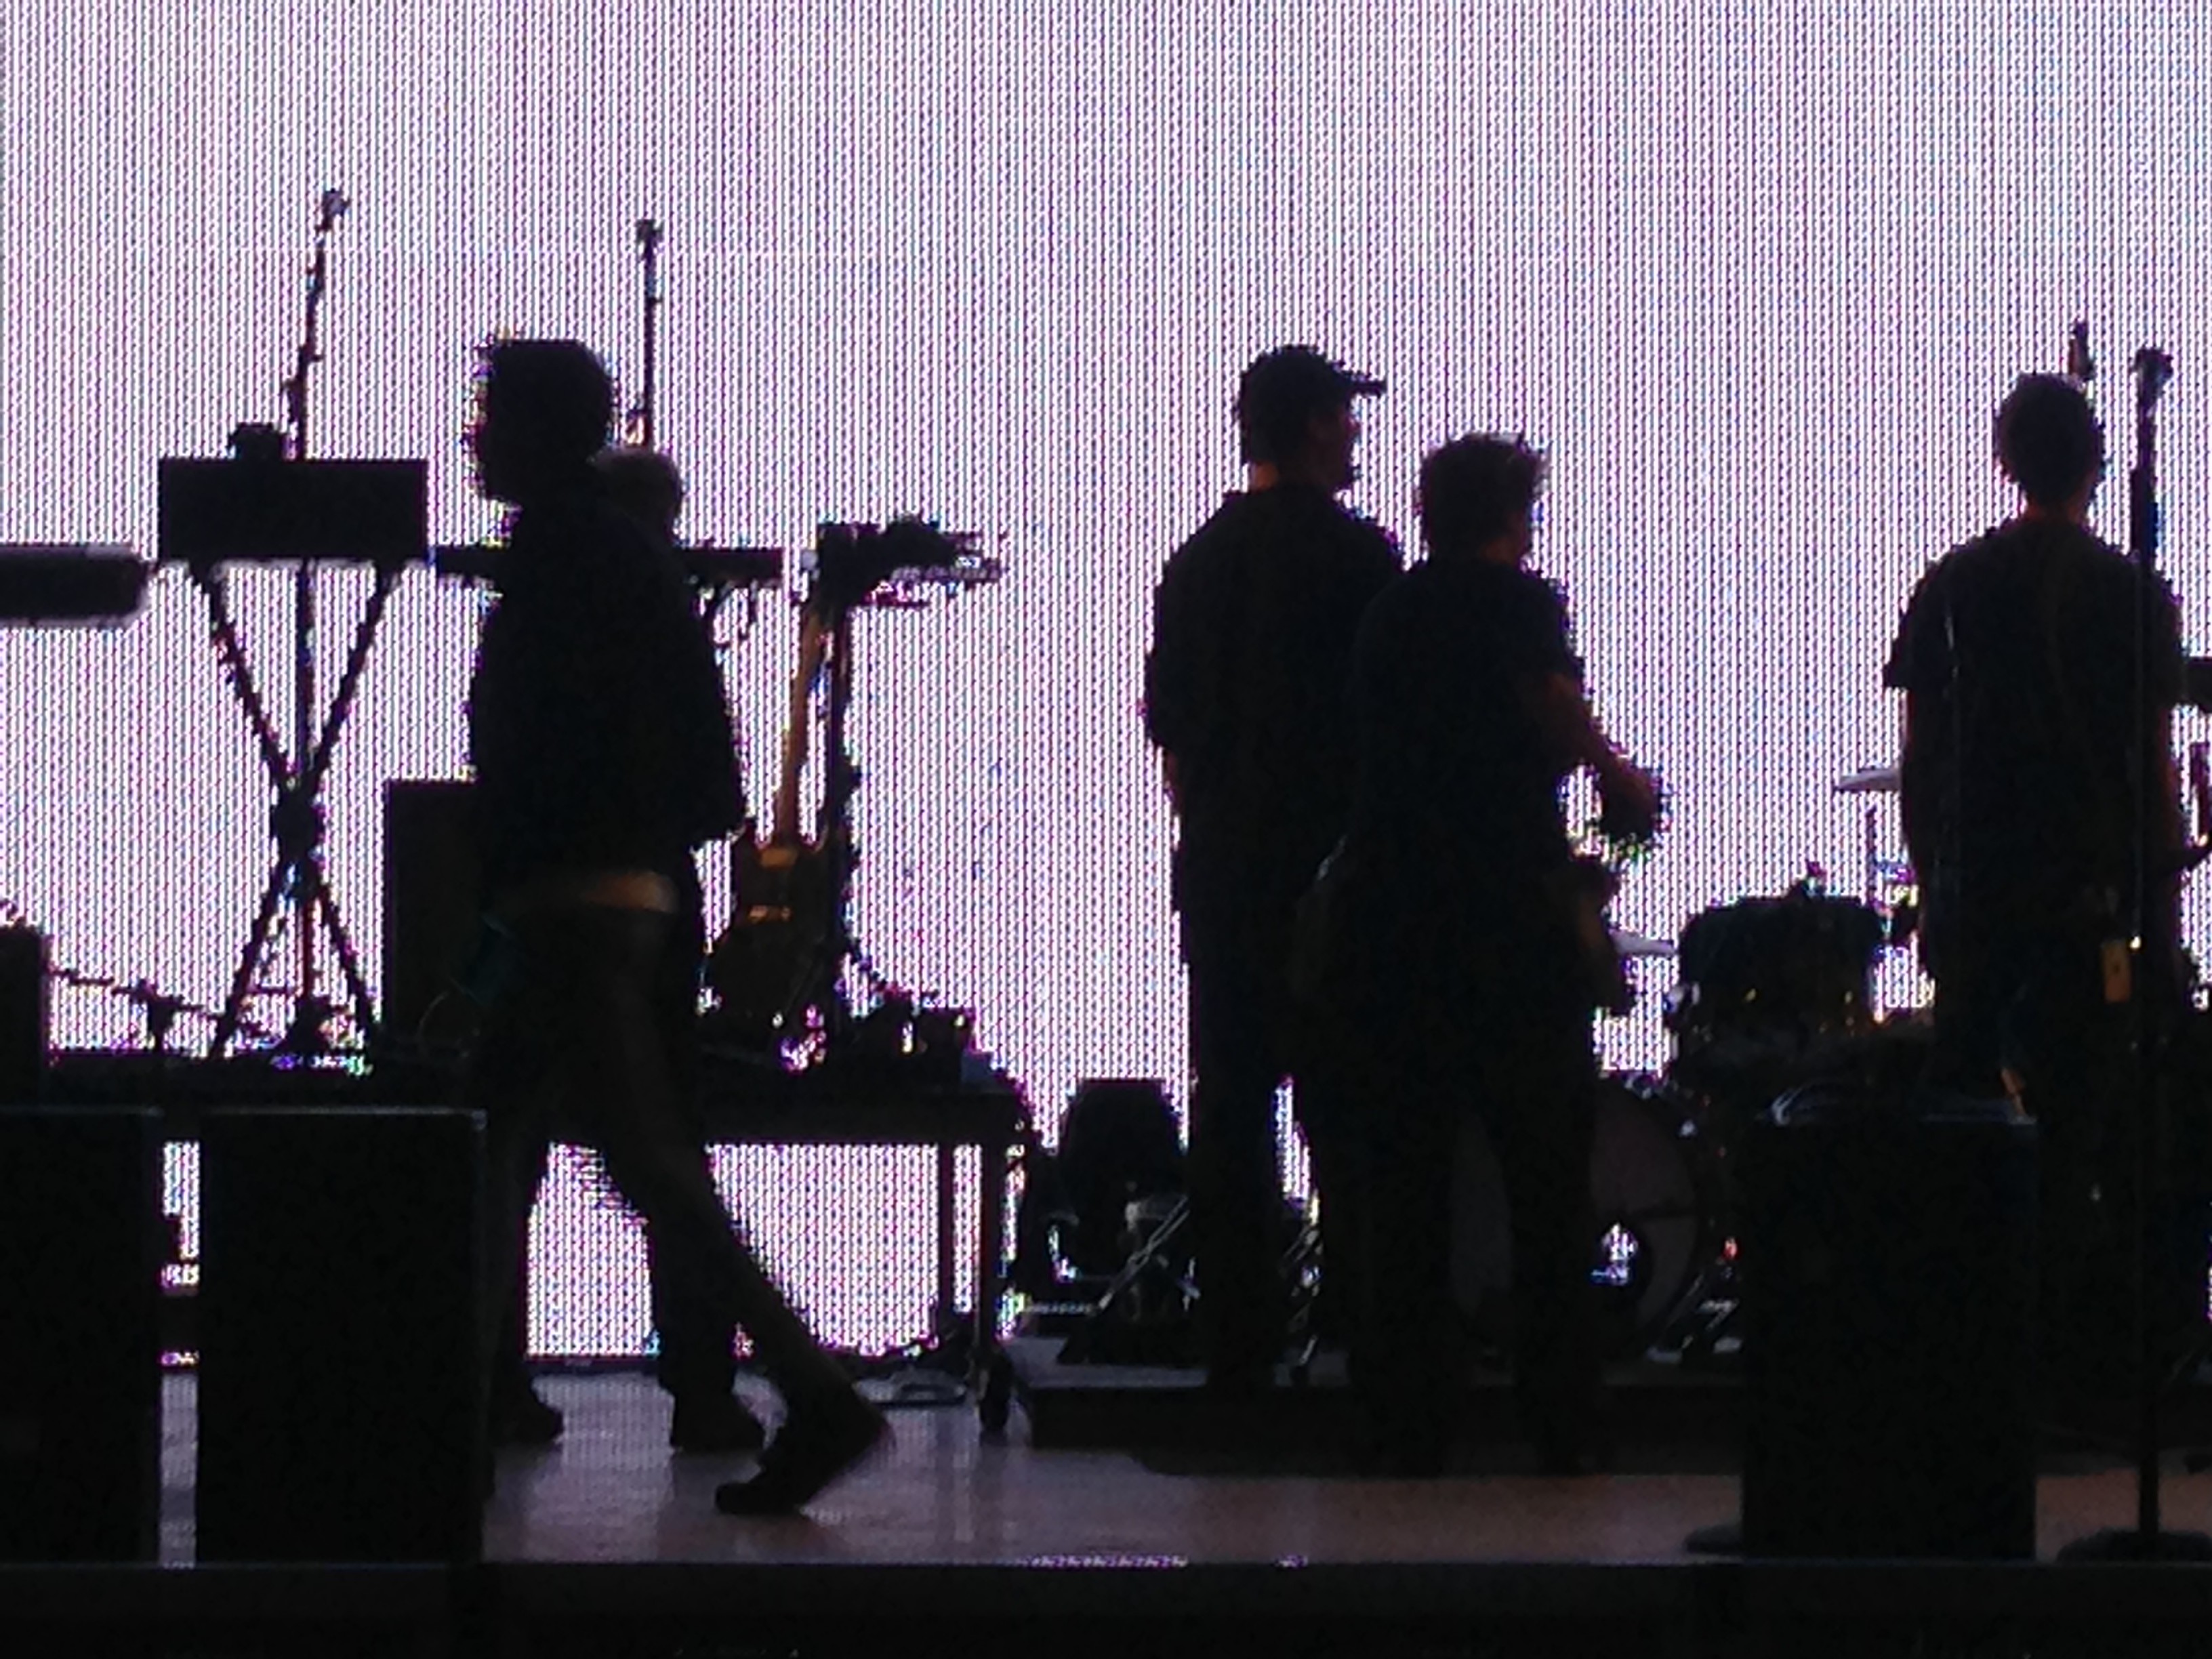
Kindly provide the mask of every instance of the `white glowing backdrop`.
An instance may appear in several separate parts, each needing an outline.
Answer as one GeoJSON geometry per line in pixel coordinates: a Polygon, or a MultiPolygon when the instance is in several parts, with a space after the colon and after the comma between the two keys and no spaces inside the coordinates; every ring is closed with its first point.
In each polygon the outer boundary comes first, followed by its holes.
{"type": "MultiPolygon", "coordinates": [[[[862,629],[860,933],[892,978],[959,1001],[1048,1121],[1084,1074],[1185,1075],[1182,988],[1165,890],[1170,826],[1136,711],[1152,583],[1163,556],[1237,477],[1226,408],[1238,366],[1281,340],[1316,342],[1392,384],[1370,412],[1358,504],[1403,534],[1420,448],[1470,427],[1525,432],[1554,459],[1540,564],[1567,584],[1605,716],[1674,789],[1674,831],[1619,906],[1626,926],[1666,936],[1707,903],[1782,887],[1814,862],[1859,890],[1863,803],[1831,793],[1838,775],[1890,756],[1894,719],[1876,678],[1898,605],[1928,558],[2005,510],[1988,453],[1988,412],[2017,371],[2057,366],[2070,319],[2091,323],[2122,463],[2121,362],[2140,343],[2170,348],[2179,374],[2165,408],[2168,558],[2194,641],[2205,629],[2206,271],[2212,269],[2212,23],[2172,0],[1474,0],[1358,9],[1287,0],[1132,0],[1115,5],[577,3],[60,0],[0,7],[0,539],[128,540],[151,550],[157,456],[216,453],[235,422],[273,418],[298,331],[313,205],[333,185],[354,202],[336,237],[313,408],[319,453],[428,457],[434,538],[465,541],[492,529],[457,450],[474,343],[495,328],[578,336],[634,376],[639,332],[633,222],[665,224],[662,434],[691,481],[690,535],[802,545],[817,520],[916,512],[1004,537],[1005,582],[943,609],[868,617],[862,629]]],[[[1,636],[0,894],[47,929],[68,965],[218,1002],[265,871],[264,784],[182,580],[164,576],[127,632],[1,636]]],[[[373,977],[379,962],[379,788],[386,778],[456,774],[477,599],[415,572],[402,586],[331,786],[333,875],[373,977]]],[[[835,1336],[879,1346],[917,1333],[929,1187],[895,1163],[788,1171],[818,1199],[763,1214],[775,1160],[738,1185],[770,1254],[835,1336]],[[860,1185],[908,1226],[913,1266],[860,1251],[830,1198],[860,1185]]],[[[542,1243],[539,1345],[599,1352],[642,1339],[641,1292],[623,1224],[556,1191],[542,1243]]],[[[771,605],[730,660],[753,786],[764,792],[793,629],[771,605]]],[[[238,584],[272,704],[288,707],[279,580],[238,584]]],[[[72,993],[59,1007],[66,1042],[131,1042],[135,1018],[115,1000],[72,993]]],[[[1664,1038],[1649,1012],[1609,1034],[1617,1063],[1659,1064],[1664,1038]]],[[[365,579],[324,577],[325,609],[347,623],[365,579]]],[[[2112,488],[2099,522],[2120,537],[2124,491],[2112,488]]]]}

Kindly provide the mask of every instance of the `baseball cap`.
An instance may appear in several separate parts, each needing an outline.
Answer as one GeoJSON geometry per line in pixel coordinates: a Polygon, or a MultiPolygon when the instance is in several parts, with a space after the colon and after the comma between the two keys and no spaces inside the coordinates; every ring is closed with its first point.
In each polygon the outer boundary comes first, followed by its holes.
{"type": "Polygon", "coordinates": [[[1354,397],[1380,395],[1386,388],[1382,380],[1351,371],[1312,346],[1297,344],[1277,347],[1253,360],[1241,377],[1236,405],[1237,417],[1248,423],[1270,411],[1301,412],[1322,410],[1349,402],[1354,397]]]}

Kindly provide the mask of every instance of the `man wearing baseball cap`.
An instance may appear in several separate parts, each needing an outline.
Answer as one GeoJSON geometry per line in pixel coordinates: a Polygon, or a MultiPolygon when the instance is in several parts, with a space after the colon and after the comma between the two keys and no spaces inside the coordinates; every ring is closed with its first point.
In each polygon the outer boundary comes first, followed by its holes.
{"type": "Polygon", "coordinates": [[[1356,478],[1357,398],[1381,393],[1382,382],[1351,372],[1310,346],[1288,345],[1262,354],[1243,374],[1234,407],[1247,479],[1170,558],[1158,586],[1146,687],[1146,719],[1179,821],[1173,884],[1191,990],[1190,1201],[1200,1295],[1200,1332],[1212,1387],[1242,1392],[1267,1384],[1285,1344],[1285,1291],[1276,1267],[1285,1240],[1273,1103],[1286,1076],[1310,1142],[1326,1212],[1336,1159],[1319,1071],[1296,1043],[1287,969],[1296,906],[1347,825],[1355,745],[1345,699],[1354,636],[1366,605],[1399,571],[1398,550],[1382,530],[1338,500],[1356,478]]]}

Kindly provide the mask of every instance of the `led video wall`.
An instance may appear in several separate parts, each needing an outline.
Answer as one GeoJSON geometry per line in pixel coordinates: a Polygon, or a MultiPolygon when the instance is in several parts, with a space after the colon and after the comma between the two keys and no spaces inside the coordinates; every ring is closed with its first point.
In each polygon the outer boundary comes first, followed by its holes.
{"type": "MultiPolygon", "coordinates": [[[[342,189],[310,398],[316,453],[428,459],[433,539],[463,543],[495,530],[459,451],[474,345],[495,329],[583,338],[637,394],[641,314],[635,222],[662,225],[659,433],[690,482],[687,537],[803,549],[817,521],[917,513],[983,536],[1006,567],[994,586],[862,617],[854,743],[862,769],[857,932],[890,978],[962,1006],[1049,1128],[1078,1078],[1156,1075],[1185,1093],[1185,1005],[1165,882],[1172,829],[1137,709],[1152,582],[1164,556],[1238,480],[1227,407],[1240,365],[1271,343],[1311,341],[1391,385],[1369,410],[1356,505],[1404,536],[1422,447],[1472,428],[1526,434],[1553,463],[1537,562],[1566,586],[1603,716],[1671,789],[1673,828],[1615,907],[1623,927],[1665,939],[1702,908],[1817,878],[1855,895],[1901,854],[1892,798],[1836,793],[1838,778],[1893,757],[1896,714],[1877,678],[1900,603],[1929,559],[2008,510],[1989,456],[1988,414],[2017,372],[2060,367],[2069,323],[2088,321],[2118,465],[2130,460],[2124,358],[2156,343],[2179,370],[2164,409],[2167,560],[2195,645],[2212,641],[2204,551],[2212,131],[2203,9],[2138,0],[2088,8],[1966,0],[1425,0],[1382,9],[1252,0],[1036,6],[647,0],[611,5],[60,0],[0,11],[0,540],[154,543],[157,458],[216,454],[241,420],[274,421],[298,349],[316,204],[342,189]]],[[[0,895],[77,975],[220,1003],[267,872],[267,787],[186,582],[163,574],[127,629],[0,635],[0,895]]],[[[331,872],[372,981],[380,971],[380,785],[462,770],[462,703],[483,596],[417,569],[400,582],[330,781],[331,872]]],[[[759,1154],[724,1169],[764,1247],[838,1337],[889,1346],[924,1328],[931,1188],[898,1154],[759,1154]]],[[[629,1352],[644,1339],[635,1232],[563,1173],[540,1217],[536,1342],[547,1352],[629,1352]]],[[[774,594],[725,613],[720,639],[756,799],[768,794],[795,629],[774,594]]],[[[289,578],[240,571],[231,593],[271,708],[290,708],[289,578]]],[[[135,1004],[95,986],[64,991],[58,1035],[72,1046],[140,1042],[135,1004]]],[[[1665,962],[1650,961],[1643,1009],[1606,1031],[1613,1064],[1663,1066],[1665,962]]],[[[368,578],[337,570],[318,578],[326,696],[368,578]]],[[[1903,958],[1881,976],[1893,1006],[1920,994],[1903,958]]],[[[2117,477],[2097,522],[2123,533],[2117,477]]]]}

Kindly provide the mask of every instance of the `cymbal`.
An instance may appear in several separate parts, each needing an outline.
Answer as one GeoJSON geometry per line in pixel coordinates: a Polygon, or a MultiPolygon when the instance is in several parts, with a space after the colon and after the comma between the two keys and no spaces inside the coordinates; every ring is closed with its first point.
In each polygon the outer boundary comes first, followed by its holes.
{"type": "Polygon", "coordinates": [[[1833,786],[1834,792],[1840,793],[1896,793],[1901,790],[1901,769],[1897,763],[1863,768],[1838,779],[1833,786]]]}
{"type": "Polygon", "coordinates": [[[1623,958],[1671,958],[1678,953],[1674,940],[1644,935],[1618,928],[1613,928],[1609,930],[1615,951],[1623,958]]]}

